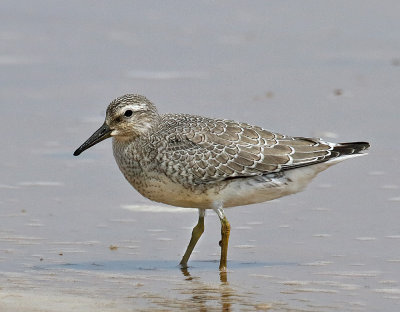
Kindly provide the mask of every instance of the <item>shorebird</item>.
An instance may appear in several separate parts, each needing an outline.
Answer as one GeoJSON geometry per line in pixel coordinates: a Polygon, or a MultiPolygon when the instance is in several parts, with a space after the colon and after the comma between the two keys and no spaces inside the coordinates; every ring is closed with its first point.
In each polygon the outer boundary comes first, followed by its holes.
{"type": "Polygon", "coordinates": [[[154,201],[181,207],[197,208],[199,212],[198,224],[193,228],[191,239],[180,263],[182,268],[186,268],[190,256],[197,242],[204,231],[204,218],[206,209],[213,209],[221,221],[221,253],[219,269],[226,272],[227,264],[227,253],[230,230],[230,225],[224,213],[224,208],[264,202],[301,191],[320,172],[337,163],[349,158],[364,155],[369,146],[368,142],[331,143],[318,138],[292,137],[269,131],[246,123],[223,119],[216,119],[185,114],[159,114],[155,105],[144,96],[133,94],[127,94],[113,100],[108,106],[104,124],[74,152],[75,157],[94,145],[112,136],[113,152],[116,162],[127,181],[143,196],[154,201]]]}

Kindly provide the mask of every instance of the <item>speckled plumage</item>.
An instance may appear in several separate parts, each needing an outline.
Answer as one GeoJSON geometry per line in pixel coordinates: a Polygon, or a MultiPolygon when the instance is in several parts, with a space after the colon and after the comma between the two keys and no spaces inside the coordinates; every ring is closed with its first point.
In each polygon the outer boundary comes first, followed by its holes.
{"type": "Polygon", "coordinates": [[[288,181],[287,172],[309,166],[314,166],[315,174],[328,167],[315,165],[361,151],[367,146],[362,143],[348,143],[340,145],[313,138],[291,137],[269,131],[259,127],[229,120],[209,118],[184,114],[172,114],[158,115],[154,105],[142,96],[124,96],[113,101],[107,111],[107,118],[111,121],[116,112],[130,103],[141,103],[142,107],[136,113],[152,116],[138,128],[147,130],[134,138],[121,140],[114,136],[113,142],[114,156],[121,170],[128,181],[144,196],[154,200],[178,206],[198,208],[211,208],[211,202],[216,199],[222,200],[224,207],[258,202],[257,198],[261,197],[260,201],[276,198],[288,194],[282,188],[297,181],[288,181]],[[236,199],[235,204],[226,205],[227,200],[217,195],[230,184],[236,183],[239,188],[251,182],[255,184],[264,183],[263,187],[258,186],[259,192],[270,193],[270,196],[261,195],[253,198],[236,199]],[[181,204],[168,189],[181,192],[192,199],[182,199],[181,204]],[[170,187],[164,190],[162,186],[171,183],[170,187]],[[164,196],[163,192],[168,193],[168,199],[164,196]],[[148,103],[148,108],[142,104],[148,103]]]}
{"type": "Polygon", "coordinates": [[[113,137],[113,151],[117,164],[127,180],[144,196],[152,200],[176,206],[187,207],[216,210],[222,221],[225,217],[222,208],[262,202],[298,192],[304,188],[316,174],[334,164],[347,158],[361,155],[370,145],[365,142],[341,143],[330,143],[321,139],[287,136],[241,122],[182,114],[158,114],[156,107],[143,96],[127,94],[111,102],[107,110],[105,124],[73,154],[78,155],[84,150],[106,138],[113,137]]]}

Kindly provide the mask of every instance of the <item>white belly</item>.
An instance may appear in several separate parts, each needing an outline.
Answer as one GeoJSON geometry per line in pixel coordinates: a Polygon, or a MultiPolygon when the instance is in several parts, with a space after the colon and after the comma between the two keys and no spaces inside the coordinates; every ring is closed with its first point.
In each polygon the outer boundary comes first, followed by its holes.
{"type": "Polygon", "coordinates": [[[142,195],[152,200],[175,206],[193,208],[198,208],[211,209],[214,202],[221,202],[225,208],[264,202],[288,195],[296,193],[304,189],[316,174],[330,166],[330,164],[325,163],[291,170],[278,175],[269,174],[271,175],[233,179],[211,184],[199,185],[190,189],[186,188],[178,183],[173,182],[165,176],[161,175],[148,176],[146,180],[141,179],[139,184],[133,180],[129,181],[142,195]]]}
{"type": "Polygon", "coordinates": [[[311,166],[299,168],[283,172],[281,175],[273,175],[273,174],[257,177],[233,180],[234,181],[219,193],[219,199],[224,203],[224,207],[231,207],[250,204],[265,202],[302,191],[319,172],[329,167],[329,164],[320,164],[311,166]]]}

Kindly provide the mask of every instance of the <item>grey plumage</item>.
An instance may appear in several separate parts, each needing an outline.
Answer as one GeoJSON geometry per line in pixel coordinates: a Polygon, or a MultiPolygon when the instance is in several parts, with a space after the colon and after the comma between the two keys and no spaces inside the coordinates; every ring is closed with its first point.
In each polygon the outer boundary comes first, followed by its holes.
{"type": "Polygon", "coordinates": [[[107,109],[105,122],[92,136],[75,151],[74,155],[78,155],[86,149],[109,137],[113,137],[113,150],[116,161],[121,171],[132,186],[144,196],[152,200],[176,206],[199,208],[199,221],[181,264],[185,266],[194,247],[204,228],[204,209],[215,209],[221,221],[222,237],[220,270],[226,268],[226,253],[230,227],[222,208],[262,202],[299,192],[320,172],[334,164],[348,158],[362,155],[369,146],[367,142],[339,143],[332,143],[316,138],[292,137],[266,130],[260,127],[241,122],[182,114],[158,114],[156,106],[143,96],[128,94],[113,100],[107,109]]]}
{"type": "Polygon", "coordinates": [[[133,95],[126,95],[115,100],[111,103],[107,111],[107,116],[112,116],[120,108],[129,103],[144,104],[148,105],[135,112],[141,115],[141,123],[146,115],[146,126],[140,125],[149,130],[135,139],[129,153],[129,157],[135,159],[142,168],[149,167],[162,173],[173,181],[188,187],[195,185],[217,183],[227,179],[251,177],[289,170],[303,166],[307,166],[330,160],[335,158],[360,152],[369,147],[368,142],[335,144],[314,138],[292,137],[269,131],[260,127],[230,120],[209,118],[184,114],[171,114],[159,115],[154,105],[143,96],[133,95]],[[351,149],[343,147],[355,146],[351,149]]]}

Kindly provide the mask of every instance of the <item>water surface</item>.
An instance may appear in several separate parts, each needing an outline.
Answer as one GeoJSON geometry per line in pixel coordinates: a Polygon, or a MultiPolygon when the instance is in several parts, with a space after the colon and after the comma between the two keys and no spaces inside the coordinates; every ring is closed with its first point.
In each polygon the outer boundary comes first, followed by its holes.
{"type": "Polygon", "coordinates": [[[400,303],[400,150],[398,142],[400,107],[400,33],[399,4],[395,1],[366,2],[362,1],[337,1],[330,3],[315,1],[204,2],[196,5],[179,1],[158,2],[44,1],[2,1],[0,13],[0,82],[2,149],[0,157],[0,311],[147,311],[188,309],[202,311],[396,311],[400,303]],[[212,212],[206,214],[206,231],[195,250],[188,270],[182,272],[178,265],[197,218],[197,211],[163,206],[144,199],[124,181],[113,159],[109,140],[76,157],[71,154],[102,123],[106,107],[112,98],[129,92],[142,93],[157,104],[160,112],[183,112],[244,121],[295,136],[320,136],[333,141],[369,140],[372,145],[371,154],[338,165],[319,175],[305,192],[272,202],[230,209],[226,213],[232,225],[227,275],[218,273],[219,245],[219,220],[212,212]]]}

